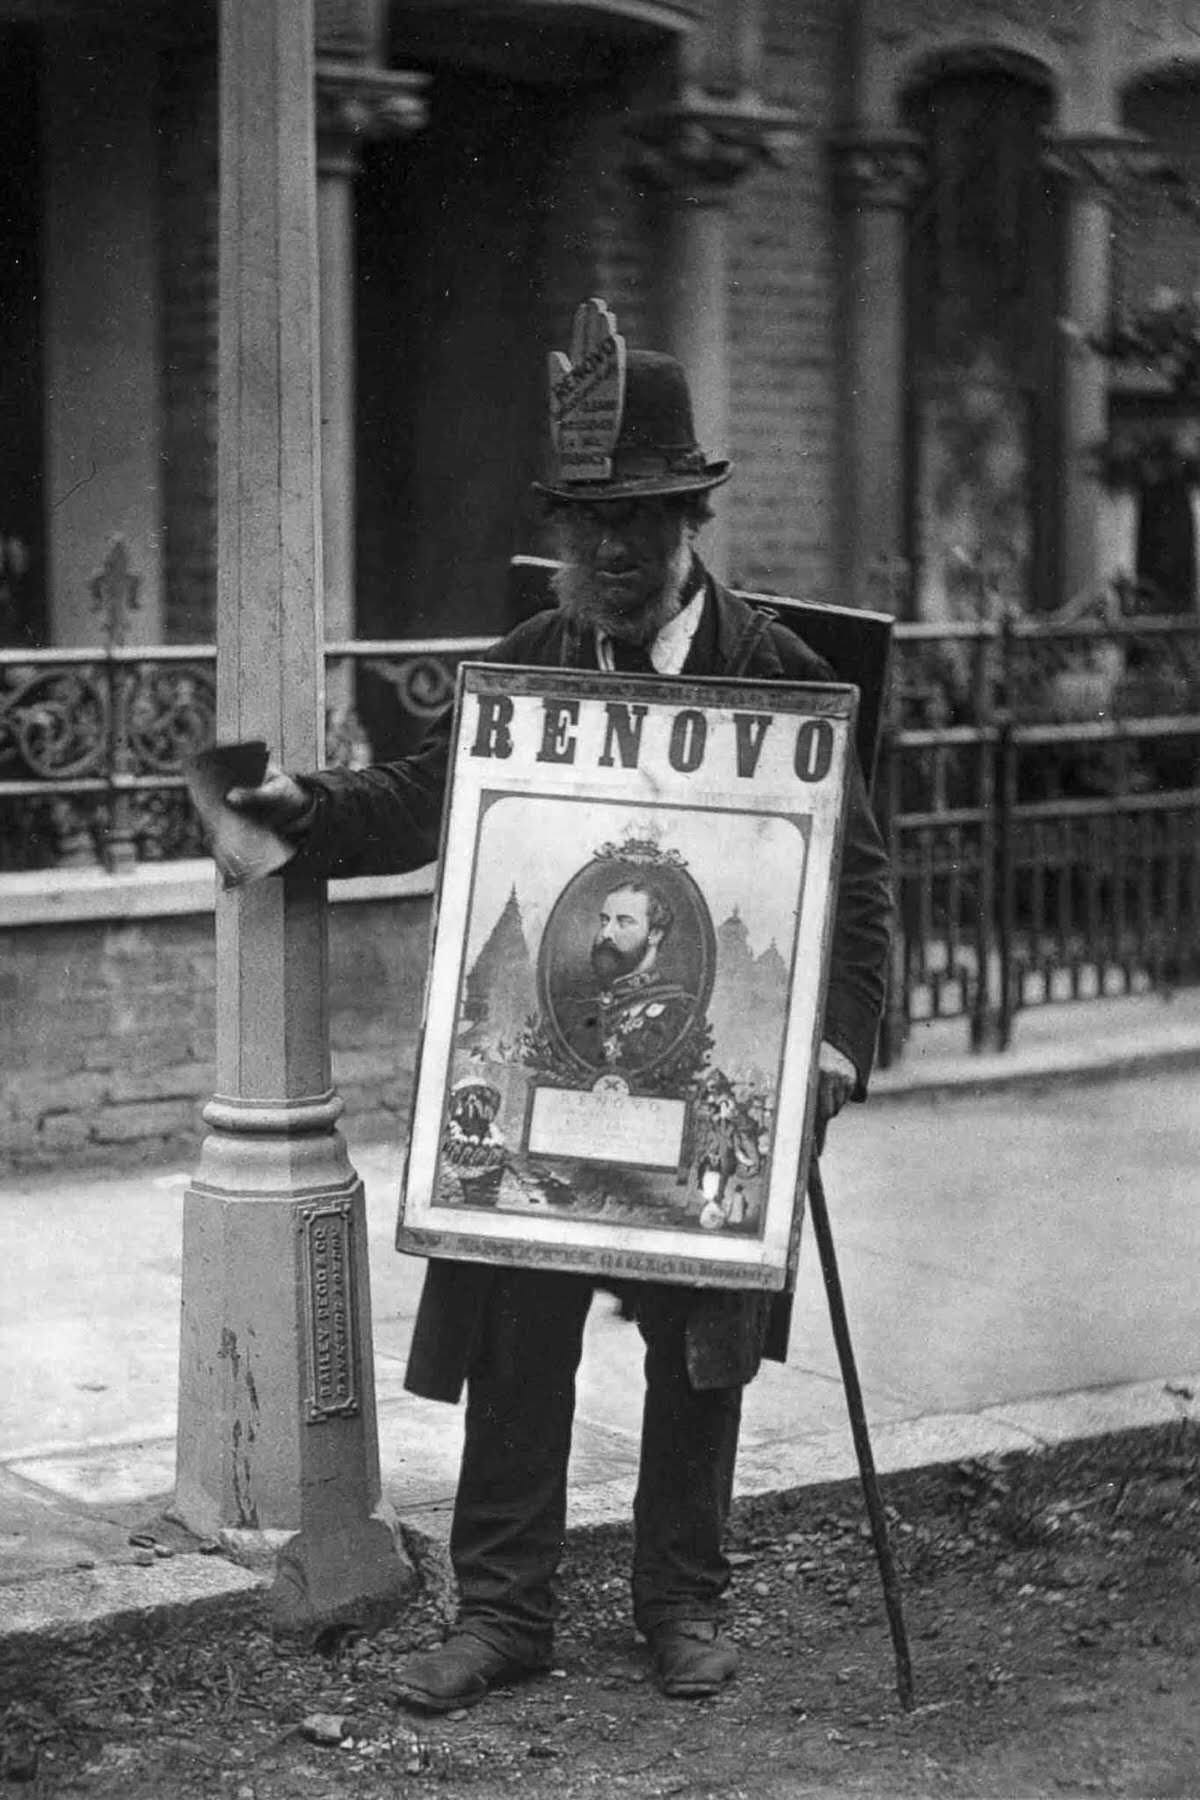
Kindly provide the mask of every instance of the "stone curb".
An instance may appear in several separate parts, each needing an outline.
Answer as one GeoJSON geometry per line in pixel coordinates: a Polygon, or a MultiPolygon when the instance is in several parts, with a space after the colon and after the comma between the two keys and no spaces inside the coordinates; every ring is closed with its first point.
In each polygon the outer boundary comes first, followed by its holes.
{"type": "Polygon", "coordinates": [[[167,1637],[179,1645],[217,1629],[266,1619],[266,1583],[259,1577],[220,1556],[181,1553],[147,1567],[121,1563],[31,1576],[0,1588],[4,1613],[0,1628],[0,1691],[13,1701],[57,1689],[71,1666],[93,1658],[106,1644],[167,1637]]]}
{"type": "MultiPolygon", "coordinates": [[[[170,1636],[178,1641],[219,1628],[245,1624],[271,1630],[270,1594],[274,1571],[261,1565],[249,1569],[225,1554],[182,1551],[146,1566],[123,1562],[29,1576],[0,1586],[0,1691],[18,1695],[32,1683],[44,1686],[48,1670],[108,1643],[170,1636]]],[[[404,1522],[397,1525],[397,1553],[416,1569],[423,1590],[449,1623],[453,1613],[453,1581],[445,1542],[404,1522]]]]}
{"type": "Polygon", "coordinates": [[[96,1631],[172,1624],[182,1616],[194,1618],[231,1606],[252,1612],[260,1601],[265,1579],[221,1556],[183,1553],[144,1567],[122,1562],[31,1576],[3,1587],[4,1618],[0,1628],[0,1642],[9,1654],[24,1644],[52,1637],[65,1642],[87,1642],[96,1631]]]}
{"type": "Polygon", "coordinates": [[[961,1067],[909,1072],[902,1063],[872,1077],[870,1100],[872,1105],[959,1098],[978,1099],[987,1093],[1042,1088],[1055,1083],[1100,1083],[1200,1067],[1200,1037],[1196,1042],[1169,1046],[1151,1046],[1094,1057],[1084,1056],[1067,1060],[1006,1058],[1004,1067],[991,1058],[965,1059],[961,1067]]]}
{"type": "MultiPolygon", "coordinates": [[[[0,1685],[12,1685],[6,1677],[93,1648],[103,1640],[153,1636],[252,1621],[269,1628],[270,1571],[248,1569],[224,1556],[184,1552],[146,1567],[120,1563],[34,1576],[2,1586],[4,1614],[0,1624],[0,1685]]],[[[969,1414],[932,1415],[877,1425],[871,1430],[875,1464],[880,1476],[946,1467],[964,1461],[1019,1452],[1035,1453],[1063,1444],[1200,1418],[1200,1374],[997,1404],[969,1414]]],[[[858,1469],[848,1434],[829,1433],[796,1440],[746,1444],[739,1458],[738,1502],[799,1489],[858,1484],[858,1469]]],[[[454,1587],[444,1532],[415,1525],[409,1518],[397,1522],[398,1549],[416,1568],[424,1590],[449,1624],[454,1611],[454,1587]]],[[[595,1483],[572,1493],[568,1537],[629,1519],[633,1478],[595,1483]]]]}

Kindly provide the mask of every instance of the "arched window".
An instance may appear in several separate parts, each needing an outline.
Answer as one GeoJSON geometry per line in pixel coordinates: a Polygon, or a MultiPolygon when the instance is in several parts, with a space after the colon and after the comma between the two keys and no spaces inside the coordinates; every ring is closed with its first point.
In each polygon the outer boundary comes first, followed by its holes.
{"type": "Polygon", "coordinates": [[[1043,164],[1043,130],[1051,121],[1052,99],[1047,86],[1006,68],[972,67],[943,72],[910,92],[904,122],[927,141],[928,189],[914,213],[911,239],[910,374],[913,485],[910,510],[917,611],[924,616],[975,616],[997,593],[1029,607],[1053,589],[1056,426],[1054,336],[1058,285],[1057,196],[1043,164]]]}

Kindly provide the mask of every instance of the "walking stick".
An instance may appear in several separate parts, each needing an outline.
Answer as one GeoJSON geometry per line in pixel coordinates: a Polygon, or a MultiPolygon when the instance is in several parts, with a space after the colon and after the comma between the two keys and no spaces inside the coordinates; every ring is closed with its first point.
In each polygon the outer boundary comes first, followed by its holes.
{"type": "Polygon", "coordinates": [[[911,1661],[899,1586],[874,1461],[837,1265],[823,1183],[815,1154],[810,1160],[808,1194],[852,1432],[882,1586],[896,1662],[898,1697],[904,1711],[913,1707],[913,1681],[911,1661]]]}

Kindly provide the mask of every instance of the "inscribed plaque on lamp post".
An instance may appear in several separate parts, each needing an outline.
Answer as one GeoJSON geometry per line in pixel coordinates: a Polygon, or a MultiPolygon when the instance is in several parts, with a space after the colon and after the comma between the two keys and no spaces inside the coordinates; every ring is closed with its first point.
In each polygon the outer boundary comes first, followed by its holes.
{"type": "Polygon", "coordinates": [[[678,679],[466,665],[460,670],[432,958],[396,1244],[415,1253],[697,1284],[781,1290],[794,1269],[803,1181],[812,1139],[816,1072],[857,695],[851,686],[678,679]]]}

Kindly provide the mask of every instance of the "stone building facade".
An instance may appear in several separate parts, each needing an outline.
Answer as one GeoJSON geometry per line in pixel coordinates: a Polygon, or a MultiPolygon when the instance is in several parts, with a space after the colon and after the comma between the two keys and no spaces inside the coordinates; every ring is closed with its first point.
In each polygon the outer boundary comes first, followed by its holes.
{"type": "MultiPolygon", "coordinates": [[[[883,594],[922,614],[953,604],[954,555],[996,565],[1021,604],[1049,609],[1104,577],[1122,528],[1088,464],[1122,384],[1088,343],[1117,304],[1135,307],[1165,287],[1191,292],[1200,240],[1190,189],[1197,141],[1196,8],[1121,0],[1007,0],[597,0],[592,4],[458,0],[317,0],[319,191],[322,266],[327,598],[331,636],[450,636],[502,627],[507,557],[539,545],[526,493],[540,456],[542,363],[582,293],[603,292],[632,340],[676,349],[693,368],[705,437],[739,466],[715,535],[717,561],[745,585],[855,601],[883,594]]],[[[0,291],[10,352],[0,376],[0,535],[22,544],[27,565],[4,610],[5,642],[86,643],[95,636],[86,579],[110,533],[125,534],[141,577],[144,638],[201,642],[212,632],[215,535],[216,25],[212,8],[3,0],[0,9],[5,265],[0,291]]]]}

